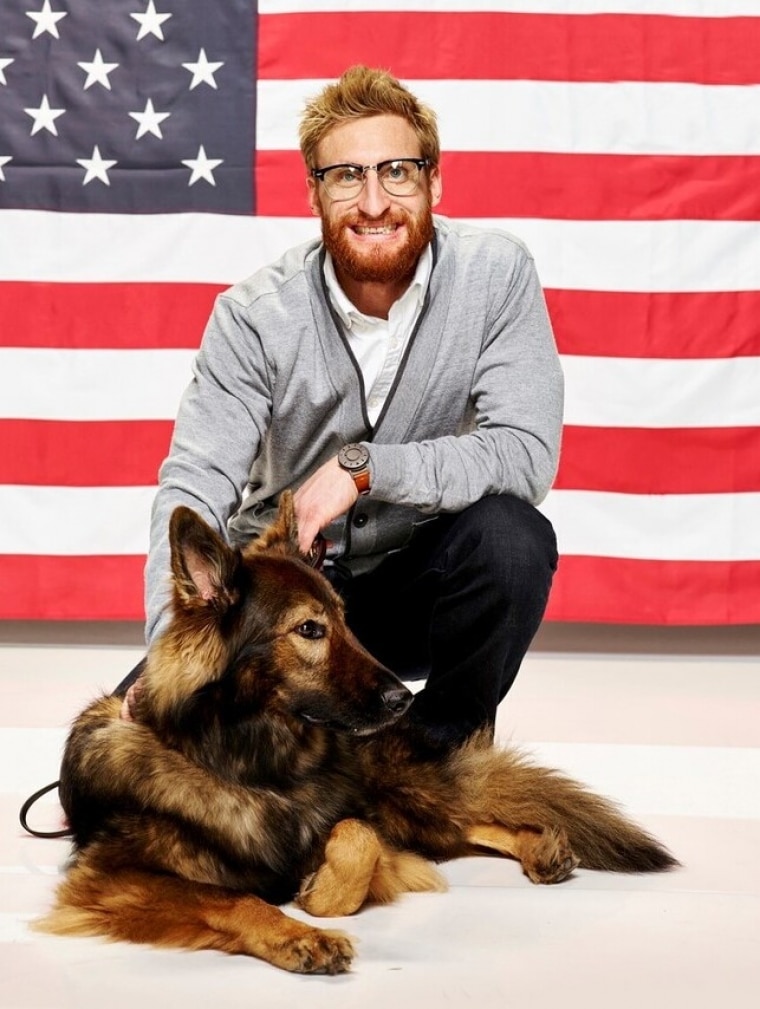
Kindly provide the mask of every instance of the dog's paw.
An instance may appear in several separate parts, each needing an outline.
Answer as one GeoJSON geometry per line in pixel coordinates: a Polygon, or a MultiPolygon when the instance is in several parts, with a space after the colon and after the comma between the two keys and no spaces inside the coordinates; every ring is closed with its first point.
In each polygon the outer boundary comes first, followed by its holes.
{"type": "Polygon", "coordinates": [[[272,961],[278,966],[290,971],[299,973],[336,975],[350,970],[354,954],[353,944],[349,936],[339,931],[311,928],[281,946],[272,961]]]}
{"type": "Polygon", "coordinates": [[[561,882],[571,875],[580,862],[572,851],[565,830],[555,829],[545,829],[528,853],[523,854],[522,862],[523,870],[532,882],[539,884],[552,884],[561,882]]]}

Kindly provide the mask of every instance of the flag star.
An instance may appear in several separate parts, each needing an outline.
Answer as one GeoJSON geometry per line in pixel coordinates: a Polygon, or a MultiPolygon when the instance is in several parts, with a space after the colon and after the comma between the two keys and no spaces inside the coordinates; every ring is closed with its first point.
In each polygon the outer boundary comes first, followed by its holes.
{"type": "Polygon", "coordinates": [[[84,85],[84,90],[87,90],[93,83],[98,83],[111,91],[111,85],[108,75],[120,65],[117,63],[108,63],[104,62],[100,49],[97,48],[92,62],[80,62],[76,65],[86,71],[87,75],[84,85]]]}
{"type": "Polygon", "coordinates": [[[208,62],[204,48],[201,48],[199,54],[197,62],[193,63],[189,62],[181,65],[194,75],[189,86],[190,91],[201,83],[206,83],[216,90],[217,86],[214,75],[220,68],[224,66],[224,62],[208,62]]]}
{"type": "Polygon", "coordinates": [[[38,12],[26,12],[26,16],[35,21],[36,25],[32,38],[35,39],[42,34],[47,32],[56,38],[60,38],[57,26],[57,22],[67,16],[67,12],[53,12],[50,5],[50,0],[44,0],[42,9],[38,12]]]}
{"type": "Polygon", "coordinates": [[[0,58],[0,84],[7,85],[7,81],[4,72],[5,68],[14,62],[14,59],[10,58],[0,58]]]}
{"type": "Polygon", "coordinates": [[[205,152],[204,146],[200,145],[197,157],[193,159],[182,160],[182,164],[192,169],[188,185],[191,186],[201,178],[215,186],[216,184],[213,174],[213,172],[219,165],[223,163],[223,159],[208,159],[205,152]]]}
{"type": "Polygon", "coordinates": [[[160,127],[160,123],[171,115],[171,113],[162,113],[156,112],[151,99],[147,99],[144,112],[129,112],[129,116],[136,120],[139,124],[135,139],[142,137],[145,133],[149,132],[161,139],[164,139],[160,127]]]}
{"type": "Polygon", "coordinates": [[[8,163],[13,160],[11,156],[0,156],[0,181],[5,182],[5,176],[3,170],[4,166],[8,163]]]}
{"type": "Polygon", "coordinates": [[[34,124],[31,131],[32,136],[44,128],[57,137],[57,129],[55,123],[55,119],[64,114],[66,110],[62,109],[53,109],[50,107],[47,95],[44,95],[39,108],[24,108],[25,113],[34,119],[34,124]]]}
{"type": "Polygon", "coordinates": [[[139,41],[147,35],[152,34],[160,40],[164,41],[163,31],[161,27],[162,23],[174,15],[170,14],[162,14],[157,12],[153,0],[149,0],[145,13],[130,13],[130,16],[140,24],[140,28],[136,40],[139,41]]]}
{"type": "Polygon", "coordinates": [[[85,176],[82,184],[86,185],[92,180],[97,178],[105,184],[110,186],[110,180],[107,173],[110,168],[117,164],[117,161],[104,159],[101,156],[98,145],[94,145],[93,152],[91,159],[77,159],[77,163],[81,166],[86,169],[85,176]]]}

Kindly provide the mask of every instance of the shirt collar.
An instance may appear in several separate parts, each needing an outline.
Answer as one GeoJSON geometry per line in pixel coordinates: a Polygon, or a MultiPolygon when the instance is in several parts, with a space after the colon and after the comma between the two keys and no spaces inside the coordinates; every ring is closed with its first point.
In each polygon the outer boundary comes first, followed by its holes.
{"type": "MultiPolygon", "coordinates": [[[[343,290],[338,281],[331,254],[326,250],[324,265],[324,273],[326,285],[334,308],[344,326],[350,329],[355,319],[368,318],[355,307],[343,290]]],[[[404,301],[415,299],[415,308],[420,307],[424,299],[432,270],[433,256],[430,244],[428,244],[420,255],[412,282],[409,287],[399,299],[394,303],[394,307],[404,301]]]]}

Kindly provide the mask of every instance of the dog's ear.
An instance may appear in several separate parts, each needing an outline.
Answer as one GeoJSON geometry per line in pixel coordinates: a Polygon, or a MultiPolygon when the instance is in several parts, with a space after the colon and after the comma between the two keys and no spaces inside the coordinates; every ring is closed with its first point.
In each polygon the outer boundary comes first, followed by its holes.
{"type": "Polygon", "coordinates": [[[298,545],[298,530],[293,501],[293,493],[289,490],[284,490],[281,494],[279,500],[278,515],[274,522],[266,528],[262,534],[246,547],[246,552],[250,550],[256,552],[263,551],[280,553],[285,555],[303,558],[298,545]]]}
{"type": "Polygon", "coordinates": [[[181,505],[173,511],[170,522],[171,563],[176,603],[185,609],[196,609],[208,606],[223,613],[237,598],[237,592],[234,586],[235,575],[239,561],[238,556],[208,524],[190,508],[181,505]]]}

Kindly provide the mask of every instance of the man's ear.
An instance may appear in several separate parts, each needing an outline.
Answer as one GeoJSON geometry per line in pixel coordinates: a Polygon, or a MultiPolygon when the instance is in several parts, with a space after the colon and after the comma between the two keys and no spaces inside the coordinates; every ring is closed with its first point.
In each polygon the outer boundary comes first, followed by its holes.
{"type": "Polygon", "coordinates": [[[439,165],[435,165],[429,169],[428,173],[430,204],[431,209],[436,207],[441,201],[443,191],[441,171],[439,165]]]}
{"type": "Polygon", "coordinates": [[[310,210],[314,216],[321,216],[322,210],[319,198],[319,184],[316,179],[309,175],[307,178],[308,198],[310,210]]]}
{"type": "Polygon", "coordinates": [[[261,535],[245,547],[245,552],[274,552],[303,559],[298,543],[298,529],[292,491],[284,490],[280,495],[279,501],[278,514],[274,522],[267,527],[261,535]]]}
{"type": "Polygon", "coordinates": [[[237,598],[237,591],[234,585],[235,575],[239,562],[238,556],[210,526],[190,508],[181,505],[173,511],[170,522],[171,565],[176,605],[186,609],[199,609],[208,607],[223,613],[237,598]]]}

